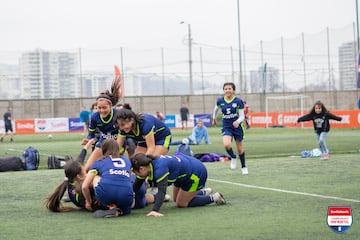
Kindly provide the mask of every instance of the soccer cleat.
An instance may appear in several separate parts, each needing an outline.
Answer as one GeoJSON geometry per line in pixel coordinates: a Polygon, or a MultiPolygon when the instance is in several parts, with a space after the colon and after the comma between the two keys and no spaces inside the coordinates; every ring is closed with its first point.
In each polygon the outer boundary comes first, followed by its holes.
{"type": "Polygon", "coordinates": [[[321,160],[328,160],[329,159],[329,155],[330,154],[326,153],[325,154],[324,153],[320,159],[321,160]]]}
{"type": "Polygon", "coordinates": [[[94,212],[94,217],[99,218],[105,218],[116,217],[121,215],[121,213],[120,209],[116,208],[111,208],[113,209],[105,210],[98,210],[94,212]]]}
{"type": "Polygon", "coordinates": [[[237,159],[236,158],[232,158],[231,160],[230,167],[232,169],[236,169],[237,165],[237,159]]]}
{"type": "Polygon", "coordinates": [[[248,174],[248,170],[247,167],[243,167],[242,169],[242,173],[243,175],[247,175],[248,174]]]}
{"type": "Polygon", "coordinates": [[[152,187],[150,192],[152,195],[156,195],[158,192],[158,188],[156,187],[152,187]]]}
{"type": "Polygon", "coordinates": [[[212,189],[210,188],[205,188],[200,191],[203,191],[203,194],[206,196],[210,195],[212,191],[212,189]]]}
{"type": "Polygon", "coordinates": [[[62,201],[67,202],[71,202],[71,198],[70,200],[69,196],[63,196],[62,201]]]}
{"type": "Polygon", "coordinates": [[[226,201],[223,196],[220,192],[217,192],[212,195],[213,196],[213,200],[217,205],[221,205],[226,204],[226,201]]]}

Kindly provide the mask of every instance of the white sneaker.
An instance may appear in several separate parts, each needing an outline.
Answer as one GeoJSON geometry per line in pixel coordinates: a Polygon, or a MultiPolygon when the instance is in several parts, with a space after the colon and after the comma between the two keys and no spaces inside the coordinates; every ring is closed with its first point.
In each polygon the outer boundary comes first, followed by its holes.
{"type": "Polygon", "coordinates": [[[211,194],[212,190],[211,188],[205,188],[201,190],[203,191],[205,196],[207,196],[211,194]]]}
{"type": "Polygon", "coordinates": [[[242,173],[243,175],[247,175],[248,174],[248,170],[247,167],[243,167],[242,169],[242,173]]]}
{"type": "Polygon", "coordinates": [[[166,194],[164,200],[164,202],[169,202],[171,198],[169,194],[166,194]]]}
{"type": "Polygon", "coordinates": [[[237,165],[237,158],[233,158],[231,159],[230,168],[232,169],[236,169],[237,165]]]}
{"type": "Polygon", "coordinates": [[[226,204],[226,200],[224,198],[221,193],[217,192],[212,195],[213,197],[214,202],[218,205],[221,205],[226,204]]]}
{"type": "Polygon", "coordinates": [[[152,187],[150,192],[152,195],[156,195],[158,192],[158,188],[156,187],[152,187]]]}

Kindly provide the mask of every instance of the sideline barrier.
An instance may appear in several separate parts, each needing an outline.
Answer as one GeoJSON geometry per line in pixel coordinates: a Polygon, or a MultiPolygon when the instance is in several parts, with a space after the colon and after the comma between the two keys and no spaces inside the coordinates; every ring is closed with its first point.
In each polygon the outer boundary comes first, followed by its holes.
{"type": "MultiPolygon", "coordinates": [[[[303,113],[299,112],[272,112],[267,114],[267,117],[265,112],[261,112],[259,113],[253,113],[249,114],[249,121],[251,127],[259,127],[263,128],[268,127],[288,127],[292,128],[299,127],[308,127],[312,128],[313,126],[312,121],[297,123],[297,119],[304,114],[308,112],[303,113]]],[[[329,111],[333,114],[342,117],[342,121],[338,121],[330,120],[331,128],[360,128],[360,110],[335,110],[333,111],[329,111]]]]}
{"type": "MultiPolygon", "coordinates": [[[[19,134],[32,134],[70,132],[79,132],[83,130],[83,126],[80,122],[80,118],[46,118],[42,119],[21,119],[13,121],[14,133],[19,134]]],[[[272,127],[285,127],[292,128],[307,127],[312,128],[313,126],[312,121],[297,123],[298,118],[303,115],[301,112],[272,112],[267,114],[263,111],[258,113],[253,113],[249,114],[249,120],[251,127],[257,127],[261,128],[272,127]]],[[[330,120],[331,128],[360,128],[360,110],[339,110],[335,111],[330,112],[343,118],[341,122],[330,120]]],[[[190,114],[188,122],[188,128],[194,127],[199,118],[203,119],[206,126],[211,127],[211,114],[190,114]]],[[[181,120],[180,115],[166,115],[164,120],[167,126],[171,128],[181,128],[181,120]]],[[[0,133],[4,133],[4,121],[0,119],[0,133]]]]}

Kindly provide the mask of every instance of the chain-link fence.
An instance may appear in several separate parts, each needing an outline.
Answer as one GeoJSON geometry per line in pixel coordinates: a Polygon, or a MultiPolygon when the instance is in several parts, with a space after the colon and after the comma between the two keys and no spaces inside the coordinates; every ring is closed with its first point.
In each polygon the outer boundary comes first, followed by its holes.
{"type": "Polygon", "coordinates": [[[236,83],[238,92],[242,94],[271,93],[298,93],[305,94],[312,91],[323,91],[330,92],[346,90],[356,90],[357,60],[355,25],[351,24],[340,29],[333,29],[327,28],[316,34],[299,33],[297,37],[290,39],[280,37],[272,41],[260,41],[253,45],[243,45],[240,54],[239,49],[229,46],[211,46],[193,39],[190,49],[186,42],[182,49],[157,48],[153,49],[136,49],[121,47],[114,49],[63,49],[54,51],[36,49],[28,52],[48,53],[57,52],[68,53],[76,57],[64,63],[65,70],[68,63],[72,66],[70,74],[59,70],[59,58],[49,58],[48,62],[41,61],[35,62],[31,59],[25,60],[26,52],[0,52],[0,99],[14,99],[82,97],[94,97],[110,87],[113,76],[113,65],[118,65],[122,70],[126,97],[139,96],[200,95],[221,94],[223,82],[231,81],[236,83]],[[31,91],[37,90],[37,95],[31,95],[31,91]],[[45,93],[50,92],[54,94],[48,97],[45,93]],[[49,67],[48,72],[44,73],[46,67],[49,67]],[[189,59],[189,49],[192,53],[189,59]],[[239,55],[243,57],[239,62],[239,55]]]}

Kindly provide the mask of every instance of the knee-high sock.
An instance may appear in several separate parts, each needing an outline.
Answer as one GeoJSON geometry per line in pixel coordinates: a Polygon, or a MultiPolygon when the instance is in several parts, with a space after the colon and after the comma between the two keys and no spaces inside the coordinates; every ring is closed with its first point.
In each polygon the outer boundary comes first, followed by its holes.
{"type": "Polygon", "coordinates": [[[232,158],[236,158],[236,155],[234,153],[232,148],[231,147],[228,149],[226,149],[226,151],[230,156],[232,158]]]}
{"type": "Polygon", "coordinates": [[[241,168],[246,167],[245,160],[245,152],[243,152],[243,153],[239,155],[240,161],[242,166],[243,167],[241,168]]]}
{"type": "Polygon", "coordinates": [[[198,195],[197,195],[189,202],[188,207],[190,207],[203,206],[211,203],[212,201],[210,196],[198,195]]]}

